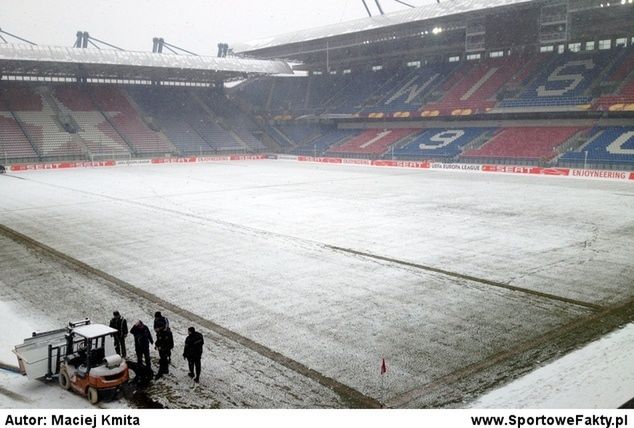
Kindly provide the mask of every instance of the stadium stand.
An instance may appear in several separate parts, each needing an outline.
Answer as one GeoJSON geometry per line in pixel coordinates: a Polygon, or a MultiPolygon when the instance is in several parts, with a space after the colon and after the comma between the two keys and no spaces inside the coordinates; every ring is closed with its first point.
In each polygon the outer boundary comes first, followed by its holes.
{"type": "Polygon", "coordinates": [[[602,96],[595,102],[594,108],[598,110],[621,111],[634,111],[634,49],[631,48],[627,49],[622,49],[622,60],[616,62],[615,66],[610,74],[601,84],[609,86],[614,88],[611,94],[602,96]]]}
{"type": "Polygon", "coordinates": [[[31,159],[37,159],[38,155],[34,150],[26,136],[20,128],[10,111],[0,111],[0,158],[8,164],[8,160],[31,159]]]}
{"type": "Polygon", "coordinates": [[[578,53],[568,52],[564,54],[550,54],[550,59],[545,62],[541,72],[532,80],[516,99],[506,99],[500,105],[504,107],[532,107],[536,106],[547,107],[588,105],[593,98],[586,93],[595,80],[609,63],[610,57],[609,53],[603,52],[582,52],[578,53]]]}
{"type": "Polygon", "coordinates": [[[96,105],[111,124],[121,136],[133,149],[137,153],[176,153],[175,148],[164,138],[156,132],[151,130],[143,121],[136,110],[130,103],[124,91],[112,86],[95,86],[91,88],[91,93],[96,105]]]}
{"type": "Polygon", "coordinates": [[[306,98],[308,85],[308,77],[295,77],[291,78],[277,77],[272,79],[271,93],[266,105],[267,110],[273,113],[294,112],[300,112],[305,109],[306,98]]]}
{"type": "Polygon", "coordinates": [[[60,119],[54,100],[49,96],[51,88],[44,85],[32,86],[22,85],[5,88],[2,94],[4,103],[13,113],[13,117],[36,152],[41,157],[61,158],[62,157],[75,158],[86,157],[87,150],[80,137],[66,131],[60,119]]]}
{"type": "Polygon", "coordinates": [[[126,143],[95,105],[92,100],[87,90],[74,86],[56,86],[54,89],[54,96],[62,112],[66,115],[72,117],[78,127],[74,131],[81,137],[82,141],[92,156],[101,154],[106,155],[110,154],[115,155],[125,154],[129,156],[130,150],[126,143]]]}
{"type": "Polygon", "coordinates": [[[321,133],[317,135],[314,139],[305,142],[294,150],[292,153],[300,155],[317,156],[323,156],[331,146],[341,145],[349,139],[359,134],[359,131],[355,130],[341,129],[321,129],[321,133]]]}
{"type": "Polygon", "coordinates": [[[392,113],[395,112],[411,112],[419,110],[422,106],[426,97],[430,95],[439,84],[442,83],[446,76],[451,74],[454,64],[449,63],[428,66],[412,70],[410,69],[403,69],[398,73],[394,79],[395,83],[386,85],[385,92],[378,102],[370,107],[366,107],[365,111],[392,113]]]}
{"type": "Polygon", "coordinates": [[[324,101],[323,108],[330,113],[353,113],[360,112],[364,107],[368,99],[375,93],[381,93],[384,86],[389,84],[399,74],[395,74],[393,70],[379,70],[377,71],[369,71],[341,76],[335,76],[331,79],[336,81],[331,85],[330,80],[326,79],[320,80],[321,85],[328,85],[328,88],[316,85],[313,90],[318,93],[322,91],[325,93],[332,92],[333,87],[339,88],[330,99],[324,101]]]}
{"type": "Polygon", "coordinates": [[[219,122],[225,126],[233,136],[246,150],[253,151],[260,151],[266,148],[254,135],[254,133],[261,133],[261,128],[248,114],[243,112],[230,100],[226,96],[215,91],[209,91],[200,97],[214,113],[219,122]]]}
{"type": "Polygon", "coordinates": [[[495,130],[491,128],[479,128],[443,129],[435,128],[426,130],[422,133],[416,136],[406,144],[394,149],[393,154],[400,159],[430,159],[449,160],[454,158],[460,154],[463,148],[477,141],[482,140],[489,134],[495,130]]]}
{"type": "Polygon", "coordinates": [[[262,111],[266,109],[271,92],[274,79],[272,78],[258,78],[254,79],[251,79],[244,82],[237,88],[236,95],[244,99],[246,102],[255,107],[256,110],[262,111]]]}
{"type": "Polygon", "coordinates": [[[181,154],[189,154],[206,153],[215,151],[190,124],[184,119],[184,115],[181,109],[182,103],[178,100],[173,99],[169,94],[165,94],[158,90],[139,86],[130,88],[127,90],[136,102],[151,118],[174,145],[178,149],[181,154]]]}
{"type": "Polygon", "coordinates": [[[415,133],[417,130],[409,129],[373,129],[368,130],[336,147],[332,147],[326,152],[329,154],[348,155],[352,154],[359,155],[363,157],[378,157],[387,151],[390,146],[415,133]]]}
{"type": "Polygon", "coordinates": [[[282,134],[296,146],[301,146],[313,140],[322,134],[319,127],[311,125],[295,124],[290,124],[285,126],[276,126],[276,131],[282,134]]]}
{"type": "Polygon", "coordinates": [[[508,128],[501,131],[480,148],[467,150],[460,157],[464,159],[474,158],[481,159],[507,159],[531,161],[544,161],[552,159],[558,155],[555,149],[584,129],[583,128],[573,127],[548,128],[544,127],[519,127],[515,128],[508,128]]]}
{"type": "Polygon", "coordinates": [[[630,168],[634,166],[634,126],[628,127],[599,127],[592,130],[592,134],[587,143],[579,148],[578,150],[565,152],[559,160],[560,164],[566,166],[580,166],[588,164],[595,168],[600,168],[616,166],[622,166],[630,168]]]}
{"type": "Polygon", "coordinates": [[[485,61],[470,63],[466,63],[462,68],[457,76],[462,76],[455,84],[451,85],[441,100],[436,103],[431,103],[425,106],[425,110],[438,110],[441,115],[467,115],[483,111],[496,105],[495,95],[512,76],[517,73],[522,63],[521,57],[508,57],[500,59],[489,59],[485,61]]]}

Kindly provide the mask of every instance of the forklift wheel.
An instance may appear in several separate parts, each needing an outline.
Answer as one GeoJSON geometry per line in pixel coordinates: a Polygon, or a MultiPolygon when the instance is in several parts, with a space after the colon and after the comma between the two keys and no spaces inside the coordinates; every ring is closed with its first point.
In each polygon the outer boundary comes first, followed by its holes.
{"type": "Polygon", "coordinates": [[[59,383],[62,388],[66,390],[70,390],[71,384],[68,374],[65,370],[64,370],[60,372],[59,379],[59,383]]]}
{"type": "Polygon", "coordinates": [[[87,397],[90,403],[94,404],[98,403],[99,399],[99,395],[97,390],[93,387],[89,387],[87,391],[87,397]]]}

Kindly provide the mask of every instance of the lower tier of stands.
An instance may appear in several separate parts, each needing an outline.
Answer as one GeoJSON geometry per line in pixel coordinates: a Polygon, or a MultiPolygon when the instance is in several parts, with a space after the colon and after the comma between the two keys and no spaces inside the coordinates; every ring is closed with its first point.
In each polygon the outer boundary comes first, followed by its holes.
{"type": "Polygon", "coordinates": [[[573,151],[566,152],[559,160],[562,164],[582,164],[598,165],[602,167],[608,165],[630,165],[634,168],[634,126],[630,127],[602,127],[593,129],[592,134],[587,143],[578,149],[573,151]]]}
{"type": "Polygon", "coordinates": [[[465,146],[470,145],[484,137],[494,130],[489,128],[465,128],[459,129],[435,128],[433,129],[428,129],[417,135],[409,142],[401,146],[394,149],[392,153],[396,156],[406,158],[426,158],[431,159],[450,158],[454,158],[460,154],[465,146]]]}
{"type": "Polygon", "coordinates": [[[407,129],[372,129],[364,132],[359,135],[352,138],[340,145],[333,147],[328,150],[328,154],[348,154],[371,155],[377,156],[384,153],[394,144],[415,133],[417,130],[407,129]]]}
{"type": "Polygon", "coordinates": [[[557,156],[556,148],[564,143],[582,130],[582,128],[574,127],[544,128],[546,127],[519,127],[517,128],[509,128],[501,131],[485,144],[478,148],[465,151],[461,156],[467,158],[506,158],[536,160],[549,160],[557,156]]]}

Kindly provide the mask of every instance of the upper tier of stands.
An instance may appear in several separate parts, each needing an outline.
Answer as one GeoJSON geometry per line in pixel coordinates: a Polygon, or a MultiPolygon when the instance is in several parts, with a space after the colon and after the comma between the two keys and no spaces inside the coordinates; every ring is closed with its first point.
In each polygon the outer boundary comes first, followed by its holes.
{"type": "Polygon", "coordinates": [[[496,94],[521,68],[524,63],[524,57],[512,57],[501,59],[495,59],[474,63],[465,63],[462,68],[462,77],[447,90],[440,101],[427,104],[424,108],[428,110],[438,110],[440,115],[452,115],[457,109],[467,110],[471,113],[481,112],[496,105],[496,94]]]}
{"type": "Polygon", "coordinates": [[[531,56],[516,56],[450,63],[427,64],[419,68],[407,67],[374,71],[355,71],[345,74],[328,74],[291,78],[276,77],[259,79],[238,88],[236,94],[256,109],[272,116],[286,114],[298,116],[310,113],[371,114],[400,117],[407,111],[408,116],[464,116],[486,112],[493,108],[532,112],[556,109],[606,109],[616,104],[626,104],[611,109],[628,109],[627,105],[634,103],[634,75],[632,71],[634,52],[630,47],[610,50],[536,54],[531,56]],[[598,102],[595,89],[610,83],[616,87],[614,95],[604,97],[598,102]]]}
{"type": "Polygon", "coordinates": [[[503,100],[501,107],[564,106],[589,104],[592,98],[587,91],[604,69],[609,65],[612,58],[611,53],[601,52],[591,52],[573,53],[569,52],[561,55],[556,54],[546,63],[516,99],[503,100]]]}
{"type": "Polygon", "coordinates": [[[623,58],[619,61],[615,61],[616,63],[612,71],[603,82],[614,88],[611,94],[600,97],[595,104],[595,109],[601,110],[622,111],[634,111],[634,49],[631,48],[621,54],[623,58]]]}

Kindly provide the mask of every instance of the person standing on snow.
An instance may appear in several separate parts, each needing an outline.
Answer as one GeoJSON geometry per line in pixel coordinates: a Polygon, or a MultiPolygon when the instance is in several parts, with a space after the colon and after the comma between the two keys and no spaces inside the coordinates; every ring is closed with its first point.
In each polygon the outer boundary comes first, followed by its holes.
{"type": "Polygon", "coordinates": [[[119,311],[113,311],[113,317],[110,322],[109,326],[118,331],[114,336],[114,340],[115,350],[117,354],[124,358],[126,357],[126,347],[125,340],[127,336],[128,332],[127,322],[125,318],[121,317],[119,311]]]}
{"type": "Polygon", "coordinates": [[[168,318],[162,315],[160,311],[156,311],[154,317],[154,322],[153,327],[155,332],[158,333],[159,330],[164,328],[168,330],[170,330],[169,322],[168,318]]]}
{"type": "Polygon", "coordinates": [[[135,341],[135,349],[139,368],[143,367],[143,358],[145,358],[146,370],[150,374],[152,371],[150,357],[150,344],[154,344],[154,341],[148,327],[139,320],[135,323],[130,332],[134,337],[135,341]]]}
{"type": "Polygon", "coordinates": [[[155,379],[161,378],[165,374],[169,374],[169,365],[171,353],[173,346],[173,337],[171,332],[172,331],[164,327],[157,331],[156,336],[156,347],[159,353],[159,369],[155,379]]]}
{"type": "Polygon", "coordinates": [[[185,341],[183,356],[188,362],[189,370],[188,377],[194,378],[194,382],[198,383],[199,381],[201,369],[201,358],[203,350],[203,346],[204,342],[202,334],[198,332],[196,332],[194,327],[188,327],[188,335],[185,341]]]}

